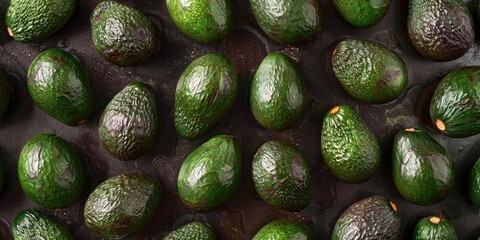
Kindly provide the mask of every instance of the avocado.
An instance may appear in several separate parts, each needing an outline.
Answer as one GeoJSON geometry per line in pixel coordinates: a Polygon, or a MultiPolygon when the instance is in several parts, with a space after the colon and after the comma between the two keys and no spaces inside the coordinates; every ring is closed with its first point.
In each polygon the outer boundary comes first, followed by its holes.
{"type": "Polygon", "coordinates": [[[284,210],[293,211],[299,211],[303,209],[310,203],[312,195],[312,180],[310,164],[302,152],[296,148],[288,144],[277,141],[270,141],[263,144],[258,150],[253,159],[252,166],[252,175],[255,188],[260,197],[270,205],[284,210]]]}
{"type": "Polygon", "coordinates": [[[233,30],[234,22],[234,18],[230,0],[166,0],[167,8],[171,18],[176,26],[186,35],[194,40],[205,43],[215,43],[222,40],[233,30]]]}
{"type": "Polygon", "coordinates": [[[11,0],[5,16],[5,20],[8,32],[16,41],[23,43],[29,43],[41,40],[51,36],[63,27],[69,20],[73,14],[76,4],[76,0],[11,0]]]}
{"type": "Polygon", "coordinates": [[[253,114],[257,121],[265,128],[272,131],[279,131],[284,130],[290,127],[302,116],[305,111],[307,102],[306,91],[301,74],[297,69],[293,60],[281,53],[271,53],[263,60],[255,74],[251,84],[250,97],[250,103],[253,114]]]}
{"type": "Polygon", "coordinates": [[[257,233],[252,240],[310,240],[314,239],[312,234],[308,228],[304,225],[288,219],[280,219],[282,220],[277,220],[269,223],[260,229],[257,233]]]}
{"type": "Polygon", "coordinates": [[[50,217],[36,210],[30,209],[21,211],[13,220],[12,228],[13,236],[15,240],[38,240],[42,239],[49,240],[74,240],[74,237],[62,226],[50,217]]]}
{"type": "Polygon", "coordinates": [[[448,220],[435,216],[429,216],[431,217],[426,217],[420,220],[415,227],[413,236],[413,240],[456,240],[458,239],[454,228],[452,224],[448,220]]]}
{"type": "Polygon", "coordinates": [[[410,128],[399,132],[396,136],[393,144],[392,157],[392,175],[398,192],[407,200],[415,204],[424,206],[434,204],[446,198],[452,189],[455,181],[455,166],[448,152],[434,139],[422,130],[410,128]]]}
{"type": "Polygon", "coordinates": [[[408,33],[411,41],[416,50],[427,59],[438,61],[450,61],[458,58],[464,55],[470,48],[474,44],[475,28],[472,16],[465,3],[460,0],[409,0],[408,25],[408,33]]]}
{"type": "Polygon", "coordinates": [[[196,211],[209,211],[225,203],[232,198],[240,186],[242,175],[242,159],[240,146],[233,136],[217,135],[212,138],[193,151],[184,161],[179,172],[177,186],[179,195],[184,203],[190,208],[196,211]]]}
{"type": "Polygon", "coordinates": [[[141,12],[133,8],[115,1],[103,1],[93,11],[90,19],[92,31],[92,37],[94,45],[98,53],[107,61],[118,66],[124,67],[137,65],[147,61],[157,49],[158,41],[158,35],[155,27],[149,18],[141,12]]]}
{"type": "Polygon", "coordinates": [[[344,19],[351,24],[357,27],[367,27],[371,26],[375,24],[381,20],[388,10],[392,0],[379,0],[375,1],[367,0],[333,0],[334,5],[344,19]]]}
{"type": "Polygon", "coordinates": [[[60,49],[53,48],[45,51],[38,55],[31,64],[28,70],[27,81],[27,85],[29,93],[33,100],[40,109],[52,117],[65,124],[71,126],[82,124],[93,114],[94,110],[93,94],[91,88],[87,75],[79,61],[69,53],[60,49]]]}
{"type": "Polygon", "coordinates": [[[382,45],[374,42],[362,40],[351,39],[347,39],[338,43],[333,54],[332,59],[333,70],[336,77],[347,92],[356,99],[363,102],[377,104],[386,103],[392,101],[400,96],[406,87],[408,82],[408,72],[405,64],[398,54],[382,45]]]}
{"type": "Polygon", "coordinates": [[[469,175],[468,186],[468,194],[471,201],[478,207],[480,207],[480,158],[474,165],[471,170],[469,175]]]}
{"type": "Polygon", "coordinates": [[[8,107],[10,100],[11,95],[9,85],[7,80],[3,72],[1,70],[0,73],[0,120],[2,119],[8,108],[8,107]]]}
{"type": "Polygon", "coordinates": [[[179,135],[184,138],[191,139],[201,136],[217,123],[232,109],[238,94],[238,76],[236,68],[226,57],[218,54],[207,54],[195,60],[185,69],[180,78],[176,88],[174,121],[175,127],[179,135]]]}
{"type": "Polygon", "coordinates": [[[287,45],[302,45],[311,42],[322,29],[322,18],[318,2],[310,0],[250,0],[251,9],[258,24],[261,28],[269,37],[278,42],[287,45]]]}
{"type": "Polygon", "coordinates": [[[74,203],[82,193],[84,178],[83,168],[80,159],[68,142],[58,136],[51,134],[42,133],[35,136],[28,141],[23,148],[20,154],[18,165],[18,176],[21,187],[27,196],[33,201],[42,207],[51,208],[61,208],[66,207],[74,203]]]}
{"type": "Polygon", "coordinates": [[[163,240],[214,240],[216,239],[214,234],[211,228],[206,224],[202,222],[196,221],[193,222],[185,225],[173,231],[163,238],[163,240]]]}
{"type": "Polygon", "coordinates": [[[104,239],[121,239],[139,232],[151,219],[160,205],[162,194],[162,188],[160,182],[156,179],[148,175],[140,173],[133,172],[115,176],[108,179],[97,186],[90,195],[85,203],[84,214],[86,226],[93,232],[104,239]]]}
{"type": "Polygon", "coordinates": [[[344,105],[340,105],[332,108],[324,117],[321,138],[321,149],[324,162],[336,177],[343,181],[351,183],[360,183],[365,182],[373,178],[380,166],[381,158],[381,149],[375,135],[361,118],[357,112],[348,106],[344,105]]]}
{"type": "Polygon", "coordinates": [[[460,69],[454,70],[445,76],[440,83],[435,91],[430,104],[430,115],[433,122],[437,129],[446,135],[452,137],[466,137],[475,135],[480,133],[480,67],[465,67],[460,69]]]}
{"type": "Polygon", "coordinates": [[[134,82],[127,85],[124,89],[117,93],[106,107],[100,119],[98,129],[100,142],[110,155],[120,160],[126,161],[135,159],[151,148],[157,135],[158,127],[158,110],[155,98],[155,94],[150,86],[141,82],[134,82]]]}
{"type": "Polygon", "coordinates": [[[399,239],[401,224],[401,220],[397,211],[396,205],[383,196],[379,196],[377,195],[364,199],[353,204],[345,210],[337,221],[332,236],[331,240],[348,240],[375,239],[393,240],[399,239]]]}

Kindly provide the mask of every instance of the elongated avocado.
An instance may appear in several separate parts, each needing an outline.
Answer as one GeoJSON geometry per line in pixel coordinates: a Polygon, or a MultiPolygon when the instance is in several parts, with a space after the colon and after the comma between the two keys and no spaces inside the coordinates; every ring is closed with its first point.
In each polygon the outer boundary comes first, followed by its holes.
{"type": "Polygon", "coordinates": [[[211,228],[206,224],[202,222],[196,221],[191,223],[190,223],[183,226],[173,231],[163,238],[163,240],[214,240],[216,239],[214,234],[211,228]]]}
{"type": "Polygon", "coordinates": [[[456,240],[458,239],[454,228],[452,224],[448,220],[435,216],[429,216],[431,217],[426,217],[420,220],[415,227],[413,236],[413,240],[456,240]]]}
{"type": "Polygon", "coordinates": [[[399,239],[401,224],[401,220],[395,204],[383,196],[373,196],[357,202],[353,204],[345,210],[337,221],[332,236],[331,240],[352,240],[375,239],[395,240],[399,239]]]}
{"type": "Polygon", "coordinates": [[[391,0],[379,0],[375,1],[367,0],[332,0],[336,8],[345,20],[351,24],[358,27],[368,27],[373,25],[380,21],[386,13],[391,3],[391,0]]]}
{"type": "Polygon", "coordinates": [[[241,150],[237,141],[231,136],[221,135],[217,135],[203,144],[189,155],[182,164],[178,177],[177,187],[179,195],[184,203],[193,210],[200,211],[209,211],[225,203],[232,198],[240,186],[242,174],[242,163],[241,150]]]}
{"type": "Polygon", "coordinates": [[[8,107],[10,100],[11,95],[9,85],[4,73],[1,70],[0,72],[0,120],[2,119],[8,108],[8,107]]]}
{"type": "Polygon", "coordinates": [[[309,229],[304,225],[288,219],[280,219],[282,220],[277,220],[269,223],[260,229],[257,233],[252,240],[291,240],[295,239],[302,240],[314,240],[313,236],[309,229]]]}
{"type": "Polygon", "coordinates": [[[455,181],[455,166],[448,152],[434,139],[422,130],[411,128],[399,132],[396,136],[393,144],[392,159],[392,173],[395,185],[399,193],[407,200],[418,205],[430,205],[438,202],[446,198],[452,189],[455,181]]]}
{"type": "Polygon", "coordinates": [[[476,162],[472,168],[469,175],[468,186],[468,192],[470,200],[478,207],[480,207],[480,159],[476,161],[476,162]]]}
{"type": "Polygon", "coordinates": [[[465,67],[460,69],[454,70],[445,76],[440,83],[435,91],[430,104],[430,115],[433,122],[437,129],[446,135],[452,137],[467,137],[480,133],[480,67],[465,67]]]}
{"type": "Polygon", "coordinates": [[[57,240],[74,240],[73,236],[62,226],[50,217],[36,210],[30,209],[25,210],[17,214],[13,221],[12,228],[13,235],[15,240],[30,240],[34,239],[57,240]]]}
{"type": "Polygon", "coordinates": [[[333,108],[324,116],[321,138],[321,147],[323,159],[326,164],[336,177],[344,181],[352,183],[361,183],[369,180],[374,177],[380,165],[381,157],[381,150],[378,141],[373,133],[355,110],[345,105],[340,105],[333,108]]]}

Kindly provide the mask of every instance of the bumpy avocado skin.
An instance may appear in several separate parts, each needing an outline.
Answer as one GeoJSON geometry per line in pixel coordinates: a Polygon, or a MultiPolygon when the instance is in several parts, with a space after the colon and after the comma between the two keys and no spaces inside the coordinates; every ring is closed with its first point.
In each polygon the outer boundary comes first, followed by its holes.
{"type": "Polygon", "coordinates": [[[5,75],[1,70],[0,72],[0,120],[2,119],[8,108],[8,107],[10,100],[11,94],[9,85],[5,75]]]}
{"type": "Polygon", "coordinates": [[[183,226],[173,231],[163,238],[163,240],[215,240],[216,238],[211,228],[206,224],[202,222],[196,221],[191,223],[190,223],[183,226]]]}
{"type": "Polygon", "coordinates": [[[74,240],[74,238],[64,227],[59,224],[54,220],[48,216],[36,210],[30,209],[22,211],[15,217],[13,221],[12,228],[13,235],[15,240],[30,240],[34,239],[57,240],[74,240]]]}
{"type": "Polygon", "coordinates": [[[351,24],[358,27],[367,27],[371,26],[375,24],[381,20],[388,10],[392,0],[378,0],[374,1],[370,0],[332,0],[336,8],[345,20],[351,24]]]}
{"type": "Polygon", "coordinates": [[[430,216],[422,219],[418,222],[414,230],[413,240],[456,240],[458,239],[453,225],[448,220],[437,217],[430,216]],[[440,219],[440,222],[436,223],[435,221],[440,219]]]}
{"type": "Polygon", "coordinates": [[[480,207],[480,158],[474,165],[470,172],[469,176],[468,185],[468,192],[470,200],[478,207],[480,207]]]}
{"type": "Polygon", "coordinates": [[[282,220],[277,220],[269,223],[260,229],[257,233],[252,240],[291,240],[295,239],[304,240],[313,240],[314,238],[312,234],[308,228],[304,225],[288,219],[280,219],[282,220]]]}

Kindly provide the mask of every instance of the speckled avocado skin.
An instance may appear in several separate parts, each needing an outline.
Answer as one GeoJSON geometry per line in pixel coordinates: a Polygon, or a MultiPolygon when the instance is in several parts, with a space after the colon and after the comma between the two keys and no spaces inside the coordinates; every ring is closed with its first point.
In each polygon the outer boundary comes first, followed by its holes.
{"type": "Polygon", "coordinates": [[[351,24],[358,27],[368,27],[373,25],[380,21],[386,13],[391,3],[391,0],[332,0],[336,8],[345,20],[351,24]]]}
{"type": "Polygon", "coordinates": [[[191,223],[190,223],[183,226],[177,229],[176,229],[163,238],[163,240],[215,240],[216,238],[212,230],[212,229],[206,224],[202,222],[196,221],[191,223]]]}
{"type": "Polygon", "coordinates": [[[257,233],[252,240],[291,240],[295,239],[302,240],[313,240],[314,238],[312,234],[308,228],[304,225],[288,219],[280,219],[282,220],[277,220],[269,223],[260,229],[257,233]]]}
{"type": "Polygon", "coordinates": [[[476,161],[476,162],[472,168],[469,175],[468,186],[468,192],[470,200],[478,207],[480,207],[480,159],[476,161]]]}
{"type": "Polygon", "coordinates": [[[30,209],[25,210],[17,214],[13,221],[12,228],[13,235],[15,240],[30,240],[34,239],[57,240],[74,240],[74,237],[62,226],[50,217],[36,210],[30,209]]]}
{"type": "Polygon", "coordinates": [[[456,240],[458,239],[453,225],[447,220],[439,217],[429,216],[431,217],[426,217],[420,220],[415,227],[413,236],[413,240],[456,240]]]}

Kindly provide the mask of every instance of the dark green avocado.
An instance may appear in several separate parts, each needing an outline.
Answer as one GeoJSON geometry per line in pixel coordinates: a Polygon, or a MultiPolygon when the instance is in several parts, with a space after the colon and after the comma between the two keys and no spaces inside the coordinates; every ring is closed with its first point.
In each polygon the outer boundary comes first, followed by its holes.
{"type": "Polygon", "coordinates": [[[134,82],[127,85],[124,89],[114,96],[114,97],[106,107],[100,119],[98,129],[100,142],[110,155],[120,160],[126,161],[136,159],[152,147],[158,130],[158,111],[154,92],[150,86],[141,82],[134,82]]]}
{"type": "Polygon", "coordinates": [[[63,27],[70,19],[74,11],[76,4],[76,0],[11,0],[5,16],[5,20],[8,32],[16,41],[23,43],[35,42],[46,38],[52,35],[63,27]]]}
{"type": "Polygon", "coordinates": [[[258,150],[254,157],[252,164],[252,175],[255,188],[260,197],[272,206],[285,210],[292,211],[299,211],[303,209],[310,203],[312,195],[312,179],[311,175],[310,164],[302,152],[296,148],[288,144],[277,141],[270,141],[263,144],[258,150]]]}
{"type": "Polygon", "coordinates": [[[322,29],[322,18],[318,2],[310,0],[272,0],[268,1],[262,0],[250,0],[251,8],[258,24],[267,35],[274,40],[280,43],[288,45],[300,45],[310,43],[322,29]]]}
{"type": "Polygon", "coordinates": [[[53,48],[43,52],[36,57],[29,68],[27,78],[27,85],[30,95],[38,107],[52,117],[65,124],[72,126],[78,125],[83,123],[94,113],[94,106],[92,90],[86,73],[78,60],[68,52],[58,49],[53,48]]]}
{"type": "Polygon", "coordinates": [[[196,221],[191,223],[190,223],[183,226],[173,231],[163,238],[163,240],[214,240],[216,239],[214,234],[211,228],[206,224],[202,222],[196,221]]]}
{"type": "Polygon", "coordinates": [[[12,229],[13,235],[15,240],[74,240],[74,238],[64,227],[59,224],[54,220],[45,214],[33,209],[30,209],[21,211],[13,220],[12,229]]]}
{"type": "Polygon", "coordinates": [[[373,196],[355,203],[345,210],[337,221],[333,232],[331,240],[356,240],[371,239],[394,240],[399,239],[400,234],[401,222],[400,216],[397,212],[397,208],[395,204],[383,196],[373,196]]]}
{"type": "Polygon", "coordinates": [[[452,137],[467,137],[480,133],[480,67],[466,67],[452,71],[446,75],[440,83],[435,91],[430,104],[430,116],[437,129],[446,135],[452,137]]]}
{"type": "Polygon", "coordinates": [[[410,39],[417,51],[426,58],[435,61],[450,61],[458,58],[464,55],[474,43],[475,29],[474,22],[471,14],[465,3],[461,0],[409,0],[408,31],[410,39]]]}
{"type": "Polygon", "coordinates": [[[304,225],[288,219],[280,219],[282,220],[277,220],[269,223],[260,229],[257,233],[252,240],[309,240],[313,240],[314,238],[312,234],[308,228],[304,225]]]}
{"type": "Polygon", "coordinates": [[[351,39],[347,39],[338,43],[333,54],[332,59],[333,70],[336,77],[347,92],[357,100],[368,103],[380,104],[389,102],[397,98],[402,94],[408,83],[408,72],[405,64],[398,54],[382,45],[377,43],[368,41],[351,39]]]}
{"type": "Polygon", "coordinates": [[[345,105],[340,105],[333,108],[324,116],[321,138],[321,147],[323,159],[326,164],[336,177],[343,181],[351,183],[360,183],[368,181],[375,176],[380,165],[381,159],[381,149],[377,140],[373,133],[355,110],[345,105]]]}
{"type": "Polygon", "coordinates": [[[11,95],[9,85],[5,75],[1,70],[0,72],[0,120],[2,119],[8,108],[8,107],[10,100],[11,95]]]}
{"type": "Polygon", "coordinates": [[[468,192],[470,200],[478,207],[480,207],[480,158],[474,165],[470,172],[469,176],[468,185],[468,192]]]}
{"type": "Polygon", "coordinates": [[[453,225],[448,220],[435,216],[431,216],[422,219],[418,222],[414,230],[413,240],[456,240],[458,239],[453,225]]]}
{"type": "Polygon", "coordinates": [[[250,105],[254,116],[259,123],[265,128],[272,131],[279,131],[284,130],[292,126],[303,114],[306,108],[307,100],[306,91],[301,74],[297,69],[293,60],[281,53],[270,53],[261,63],[251,83],[250,98],[250,105]]]}
{"type": "Polygon", "coordinates": [[[86,201],[84,211],[85,223],[90,230],[99,236],[105,239],[121,239],[139,232],[151,219],[160,205],[162,194],[162,188],[160,182],[156,179],[148,175],[140,173],[128,173],[112,177],[101,183],[95,188],[86,201]]]}
{"type": "Polygon", "coordinates": [[[93,11],[90,20],[92,28],[92,36],[93,42],[98,53],[107,61],[119,66],[130,66],[137,65],[146,61],[151,57],[157,48],[158,40],[157,32],[151,20],[143,13],[133,8],[115,1],[106,1],[99,4],[93,11]]]}
{"type": "Polygon", "coordinates": [[[193,210],[198,211],[209,211],[225,203],[232,198],[240,186],[242,175],[242,160],[240,144],[231,136],[217,135],[203,144],[191,153],[184,161],[179,172],[177,186],[179,195],[184,203],[193,210]]]}
{"type": "Polygon", "coordinates": [[[396,136],[393,144],[392,157],[392,175],[398,192],[407,200],[415,204],[424,206],[434,204],[446,198],[452,189],[455,181],[455,166],[448,152],[434,139],[422,130],[410,128],[399,132],[396,136]]]}
{"type": "Polygon", "coordinates": [[[27,196],[33,201],[42,207],[51,208],[61,208],[69,206],[75,202],[82,192],[83,188],[84,177],[82,164],[78,156],[68,142],[61,138],[55,135],[42,133],[35,136],[26,143],[20,155],[18,166],[18,176],[21,187],[27,196]]]}
{"type": "Polygon", "coordinates": [[[351,24],[358,27],[367,27],[371,26],[375,24],[381,20],[388,10],[392,0],[378,0],[374,1],[370,0],[332,0],[336,8],[345,20],[351,24]]]}
{"type": "Polygon", "coordinates": [[[232,109],[238,94],[238,77],[236,67],[224,56],[217,54],[207,54],[193,61],[184,71],[181,76],[177,85],[175,96],[175,106],[174,121],[175,127],[179,135],[184,138],[191,139],[201,136],[217,123],[232,109]]]}
{"type": "Polygon", "coordinates": [[[205,43],[215,43],[222,40],[232,31],[234,24],[234,19],[231,4],[229,0],[166,0],[167,8],[169,12],[170,16],[174,23],[184,34],[193,39],[205,43]]]}

